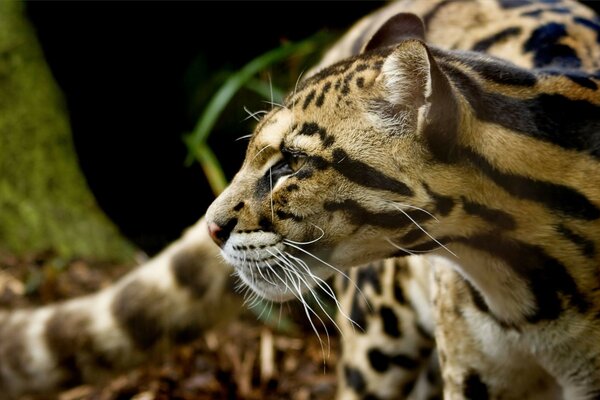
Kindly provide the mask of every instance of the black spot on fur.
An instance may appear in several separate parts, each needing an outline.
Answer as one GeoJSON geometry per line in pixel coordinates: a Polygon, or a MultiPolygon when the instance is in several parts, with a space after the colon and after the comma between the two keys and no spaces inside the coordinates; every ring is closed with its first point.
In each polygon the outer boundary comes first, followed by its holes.
{"type": "Polygon", "coordinates": [[[503,7],[502,8],[508,9],[520,7],[525,6],[532,4],[531,0],[499,0],[499,4],[503,7]]]}
{"type": "Polygon", "coordinates": [[[356,81],[356,84],[358,88],[363,88],[364,86],[364,78],[362,77],[358,77],[356,81]]]}
{"type": "Polygon", "coordinates": [[[477,42],[473,47],[474,51],[482,52],[486,52],[489,48],[498,43],[502,42],[511,37],[519,35],[522,31],[520,27],[509,27],[498,32],[488,37],[477,42]]]}
{"type": "Polygon", "coordinates": [[[180,286],[189,290],[191,294],[197,297],[201,297],[205,295],[208,288],[211,282],[207,281],[206,276],[203,272],[206,264],[206,255],[199,251],[184,250],[179,252],[174,255],[171,262],[171,266],[175,279],[180,286]]]}
{"type": "Polygon", "coordinates": [[[564,44],[558,42],[567,35],[566,29],[564,25],[555,22],[551,22],[534,30],[529,39],[525,42],[523,47],[525,52],[534,52],[534,64],[536,68],[552,66],[567,68],[579,68],[581,65],[581,61],[574,50],[570,47],[564,44]]]}
{"type": "Polygon", "coordinates": [[[383,324],[384,332],[388,335],[394,338],[398,338],[401,336],[400,325],[400,321],[392,308],[385,306],[381,306],[379,314],[380,314],[380,318],[383,324]]]}
{"type": "Polygon", "coordinates": [[[244,208],[245,205],[243,201],[241,202],[240,202],[232,209],[237,212],[238,211],[239,211],[244,208]]]}
{"type": "Polygon", "coordinates": [[[141,350],[147,350],[154,345],[164,332],[164,327],[160,324],[161,317],[165,310],[161,310],[163,294],[157,289],[137,281],[132,281],[122,288],[115,297],[111,306],[113,314],[121,327],[129,336],[137,347],[141,350]]]}
{"type": "Polygon", "coordinates": [[[413,370],[419,366],[418,361],[407,355],[403,354],[389,355],[376,348],[371,348],[367,354],[369,362],[373,369],[381,373],[387,371],[392,366],[396,366],[405,369],[413,370]]]}
{"type": "Polygon", "coordinates": [[[325,97],[327,93],[331,88],[332,85],[331,82],[326,82],[324,85],[322,90],[320,94],[315,103],[316,106],[320,108],[323,105],[325,97]]]}
{"type": "Polygon", "coordinates": [[[413,379],[406,382],[403,386],[401,390],[402,395],[405,397],[407,397],[413,390],[415,386],[417,381],[413,379]]]}
{"type": "Polygon", "coordinates": [[[361,371],[355,368],[345,365],[344,368],[344,374],[345,380],[348,386],[352,388],[356,393],[361,394],[366,390],[366,381],[361,371]]]}
{"type": "Polygon", "coordinates": [[[296,184],[289,184],[286,188],[287,191],[290,192],[296,191],[299,190],[299,186],[296,184]]]}
{"type": "MultiPolygon", "coordinates": [[[[30,361],[26,356],[27,352],[26,337],[26,330],[28,325],[26,320],[15,321],[15,319],[1,321],[0,330],[0,366],[9,370],[17,377],[24,379],[29,379],[28,369],[30,361]]],[[[0,378],[5,376],[0,371],[0,378]]],[[[59,351],[66,351],[63,349],[56,349],[59,351]]],[[[54,353],[54,348],[49,349],[54,353]]],[[[54,355],[58,358],[59,354],[54,355]]]]}
{"type": "Polygon", "coordinates": [[[357,287],[364,288],[368,284],[373,287],[373,288],[377,294],[381,294],[382,290],[381,283],[379,277],[379,273],[375,267],[371,264],[359,268],[356,280],[357,287]]]}
{"type": "Polygon", "coordinates": [[[324,147],[327,148],[333,144],[335,140],[332,135],[327,134],[327,129],[313,122],[308,122],[303,124],[298,134],[300,135],[311,136],[318,135],[324,147]]]}
{"type": "Polygon", "coordinates": [[[474,400],[485,400],[489,399],[489,394],[487,386],[482,381],[479,375],[475,372],[471,372],[465,379],[463,388],[463,392],[465,399],[474,400]]]}
{"type": "Polygon", "coordinates": [[[313,88],[306,97],[302,107],[303,110],[306,110],[314,98],[316,94],[316,92],[313,88]]]}
{"type": "Polygon", "coordinates": [[[361,298],[360,294],[357,289],[352,299],[352,303],[349,317],[358,327],[358,328],[366,331],[367,327],[366,314],[361,305],[361,298]]]}
{"type": "Polygon", "coordinates": [[[46,323],[44,336],[49,350],[55,358],[58,367],[61,371],[61,386],[66,387],[81,383],[84,379],[83,372],[84,367],[94,367],[107,371],[114,369],[115,364],[108,354],[100,352],[90,334],[90,317],[82,311],[78,313],[59,308],[46,323]]]}
{"type": "Polygon", "coordinates": [[[368,351],[368,359],[371,366],[375,371],[380,372],[384,372],[388,370],[390,365],[390,358],[381,351],[373,348],[368,351]]]}

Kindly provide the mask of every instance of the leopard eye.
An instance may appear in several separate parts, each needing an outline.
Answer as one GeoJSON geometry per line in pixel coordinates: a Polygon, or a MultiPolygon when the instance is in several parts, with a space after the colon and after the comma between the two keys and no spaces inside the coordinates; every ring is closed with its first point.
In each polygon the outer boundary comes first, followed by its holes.
{"type": "Polygon", "coordinates": [[[294,173],[300,170],[304,164],[305,164],[307,159],[306,155],[299,153],[290,153],[285,157],[286,161],[290,168],[294,173]]]}

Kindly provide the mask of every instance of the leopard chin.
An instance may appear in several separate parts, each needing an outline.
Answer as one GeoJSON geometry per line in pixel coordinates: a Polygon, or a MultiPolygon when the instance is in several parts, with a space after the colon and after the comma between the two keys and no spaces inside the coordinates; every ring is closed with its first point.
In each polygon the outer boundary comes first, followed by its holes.
{"type": "Polygon", "coordinates": [[[332,291],[325,281],[336,272],[335,268],[327,264],[322,258],[298,247],[286,245],[280,236],[271,232],[257,231],[254,232],[233,233],[221,250],[222,255],[226,262],[234,266],[236,274],[246,286],[259,296],[267,300],[277,302],[283,302],[293,299],[300,299],[308,293],[313,293],[317,290],[332,291]]]}

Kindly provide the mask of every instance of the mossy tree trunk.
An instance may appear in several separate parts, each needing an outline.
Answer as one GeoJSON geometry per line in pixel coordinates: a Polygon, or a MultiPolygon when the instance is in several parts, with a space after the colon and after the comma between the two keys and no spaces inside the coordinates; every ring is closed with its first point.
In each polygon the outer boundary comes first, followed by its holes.
{"type": "Polygon", "coordinates": [[[70,126],[64,101],[46,63],[32,28],[26,19],[23,2],[15,0],[1,0],[0,5],[0,249],[22,254],[49,250],[61,257],[81,257],[98,260],[124,260],[131,256],[133,249],[98,207],[79,168],[72,140],[70,126]]]}

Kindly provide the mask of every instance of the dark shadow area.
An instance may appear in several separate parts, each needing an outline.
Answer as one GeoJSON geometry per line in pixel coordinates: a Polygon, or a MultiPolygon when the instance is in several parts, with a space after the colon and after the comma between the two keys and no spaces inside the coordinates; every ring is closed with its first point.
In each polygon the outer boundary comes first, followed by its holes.
{"type": "MultiPolygon", "coordinates": [[[[344,4],[329,2],[310,3],[294,2],[155,2],[28,2],[27,9],[56,80],[64,92],[71,119],[75,142],[82,169],[100,205],[130,239],[152,254],[180,235],[181,231],[200,217],[213,199],[201,169],[196,165],[189,168],[184,166],[186,151],[181,139],[182,133],[192,130],[199,111],[190,92],[190,80],[202,85],[203,80],[210,81],[215,73],[225,68],[235,70],[256,56],[279,45],[282,40],[300,40],[321,29],[342,30],[377,6],[380,2],[356,2],[344,4]]],[[[240,121],[225,121],[210,139],[230,179],[239,167],[246,144],[232,139],[250,132],[240,130],[240,121]]]]}

